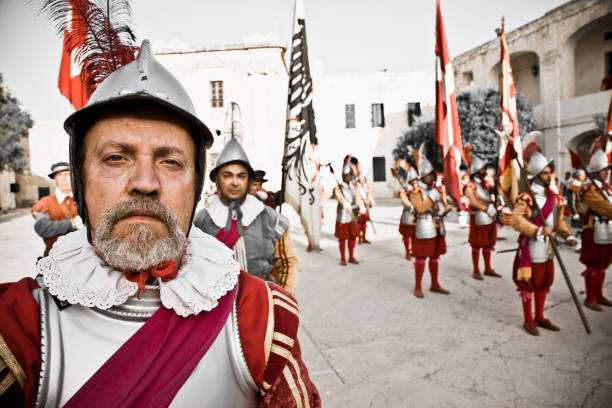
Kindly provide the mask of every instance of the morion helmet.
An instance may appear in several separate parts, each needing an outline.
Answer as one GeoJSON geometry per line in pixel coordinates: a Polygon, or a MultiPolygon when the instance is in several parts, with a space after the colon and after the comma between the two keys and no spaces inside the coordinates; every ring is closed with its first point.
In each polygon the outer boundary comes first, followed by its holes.
{"type": "Polygon", "coordinates": [[[411,166],[407,173],[406,180],[408,182],[418,178],[419,176],[417,171],[412,167],[411,166]]]}
{"type": "Polygon", "coordinates": [[[189,123],[196,150],[195,199],[192,215],[192,219],[203,188],[205,167],[206,151],[212,144],[214,138],[207,126],[197,117],[194,105],[186,90],[170,72],[157,61],[151,49],[149,40],[144,40],[136,59],[112,73],[100,84],[90,98],[86,106],[70,115],[64,123],[64,128],[70,136],[70,150],[71,178],[74,196],[78,206],[78,211],[88,229],[88,238],[91,243],[91,230],[89,224],[82,177],[84,156],[82,146],[83,138],[98,116],[110,106],[125,106],[129,103],[141,101],[161,106],[179,115],[189,123]]]}
{"type": "Polygon", "coordinates": [[[487,165],[487,163],[479,157],[475,155],[472,155],[471,166],[470,164],[469,173],[471,175],[473,175],[483,168],[487,165]]]}
{"type": "Polygon", "coordinates": [[[212,169],[209,176],[212,182],[216,182],[217,171],[222,167],[229,164],[240,164],[246,167],[250,179],[255,178],[255,173],[244,150],[239,142],[235,139],[231,138],[219,154],[215,168],[212,169]]]}
{"type": "Polygon", "coordinates": [[[610,164],[607,156],[603,150],[599,148],[592,154],[588,165],[587,169],[589,173],[595,173],[608,168],[610,164]]]}
{"type": "Polygon", "coordinates": [[[435,170],[432,164],[427,158],[423,156],[421,159],[421,165],[419,171],[420,177],[421,179],[425,177],[427,175],[431,173],[435,170]]]}

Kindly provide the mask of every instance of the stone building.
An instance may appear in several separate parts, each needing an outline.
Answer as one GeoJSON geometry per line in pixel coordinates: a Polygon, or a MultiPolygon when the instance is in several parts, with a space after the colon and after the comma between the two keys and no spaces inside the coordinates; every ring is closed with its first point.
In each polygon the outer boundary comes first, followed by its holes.
{"type": "MultiPolygon", "coordinates": [[[[611,90],[599,91],[606,71],[612,71],[612,0],[574,0],[566,3],[550,11],[543,16],[510,32],[506,33],[516,88],[532,102],[538,129],[544,132],[543,148],[547,156],[556,159],[558,174],[570,170],[570,160],[565,144],[578,145],[581,155],[587,155],[590,143],[599,133],[594,115],[607,115],[611,90]]],[[[492,33],[492,40],[458,56],[453,61],[457,91],[473,86],[498,86],[500,51],[499,39],[492,33]]]]}

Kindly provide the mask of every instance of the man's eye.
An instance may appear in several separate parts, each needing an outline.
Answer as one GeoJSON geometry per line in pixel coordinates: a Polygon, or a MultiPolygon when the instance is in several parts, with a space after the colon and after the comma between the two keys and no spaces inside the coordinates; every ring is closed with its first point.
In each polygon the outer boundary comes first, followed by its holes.
{"type": "Polygon", "coordinates": [[[123,157],[120,155],[111,155],[105,158],[106,161],[117,162],[123,160],[123,157]]]}
{"type": "Polygon", "coordinates": [[[180,163],[178,161],[171,159],[168,159],[164,160],[164,163],[172,166],[180,166],[180,163]]]}

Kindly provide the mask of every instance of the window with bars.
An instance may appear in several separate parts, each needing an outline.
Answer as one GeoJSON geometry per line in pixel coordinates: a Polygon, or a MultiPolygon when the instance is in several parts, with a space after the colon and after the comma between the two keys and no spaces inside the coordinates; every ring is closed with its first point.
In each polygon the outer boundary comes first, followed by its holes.
{"type": "Polygon", "coordinates": [[[407,103],[407,115],[408,125],[411,126],[413,125],[417,118],[421,116],[421,112],[420,103],[418,102],[407,103]]]}
{"type": "Polygon", "coordinates": [[[384,127],[385,125],[384,112],[384,108],[382,103],[378,103],[376,104],[372,104],[371,107],[371,123],[372,127],[384,127]]]}
{"type": "Polygon", "coordinates": [[[346,123],[345,127],[348,128],[354,128],[356,127],[355,120],[355,105],[353,104],[345,104],[345,123],[346,123]]]}
{"type": "Polygon", "coordinates": [[[224,107],[223,98],[223,81],[210,81],[211,89],[211,105],[213,108],[220,107],[224,107]]]}

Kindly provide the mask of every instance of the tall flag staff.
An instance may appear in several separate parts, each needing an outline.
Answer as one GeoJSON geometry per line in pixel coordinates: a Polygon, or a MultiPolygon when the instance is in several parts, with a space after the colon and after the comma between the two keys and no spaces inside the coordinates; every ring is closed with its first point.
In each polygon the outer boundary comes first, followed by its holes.
{"type": "Polygon", "coordinates": [[[503,16],[501,30],[497,30],[500,41],[501,54],[499,82],[500,120],[498,146],[498,187],[505,204],[512,209],[518,195],[518,187],[520,175],[520,167],[522,167],[522,151],[517,114],[515,88],[504,26],[503,16]]]}
{"type": "Polygon", "coordinates": [[[281,200],[290,204],[300,216],[303,227],[313,248],[318,250],[321,231],[321,199],[320,170],[314,111],[312,103],[313,88],[309,65],[303,1],[295,0],[294,19],[289,77],[287,114],[284,150],[282,165],[283,178],[282,183],[281,200]]]}
{"type": "Polygon", "coordinates": [[[460,209],[460,194],[459,171],[463,150],[456,102],[453,71],[451,59],[449,54],[439,0],[437,0],[436,9],[436,44],[435,48],[436,60],[436,98],[435,121],[435,143],[439,146],[441,155],[444,162],[444,176],[447,189],[456,207],[460,209]]]}

